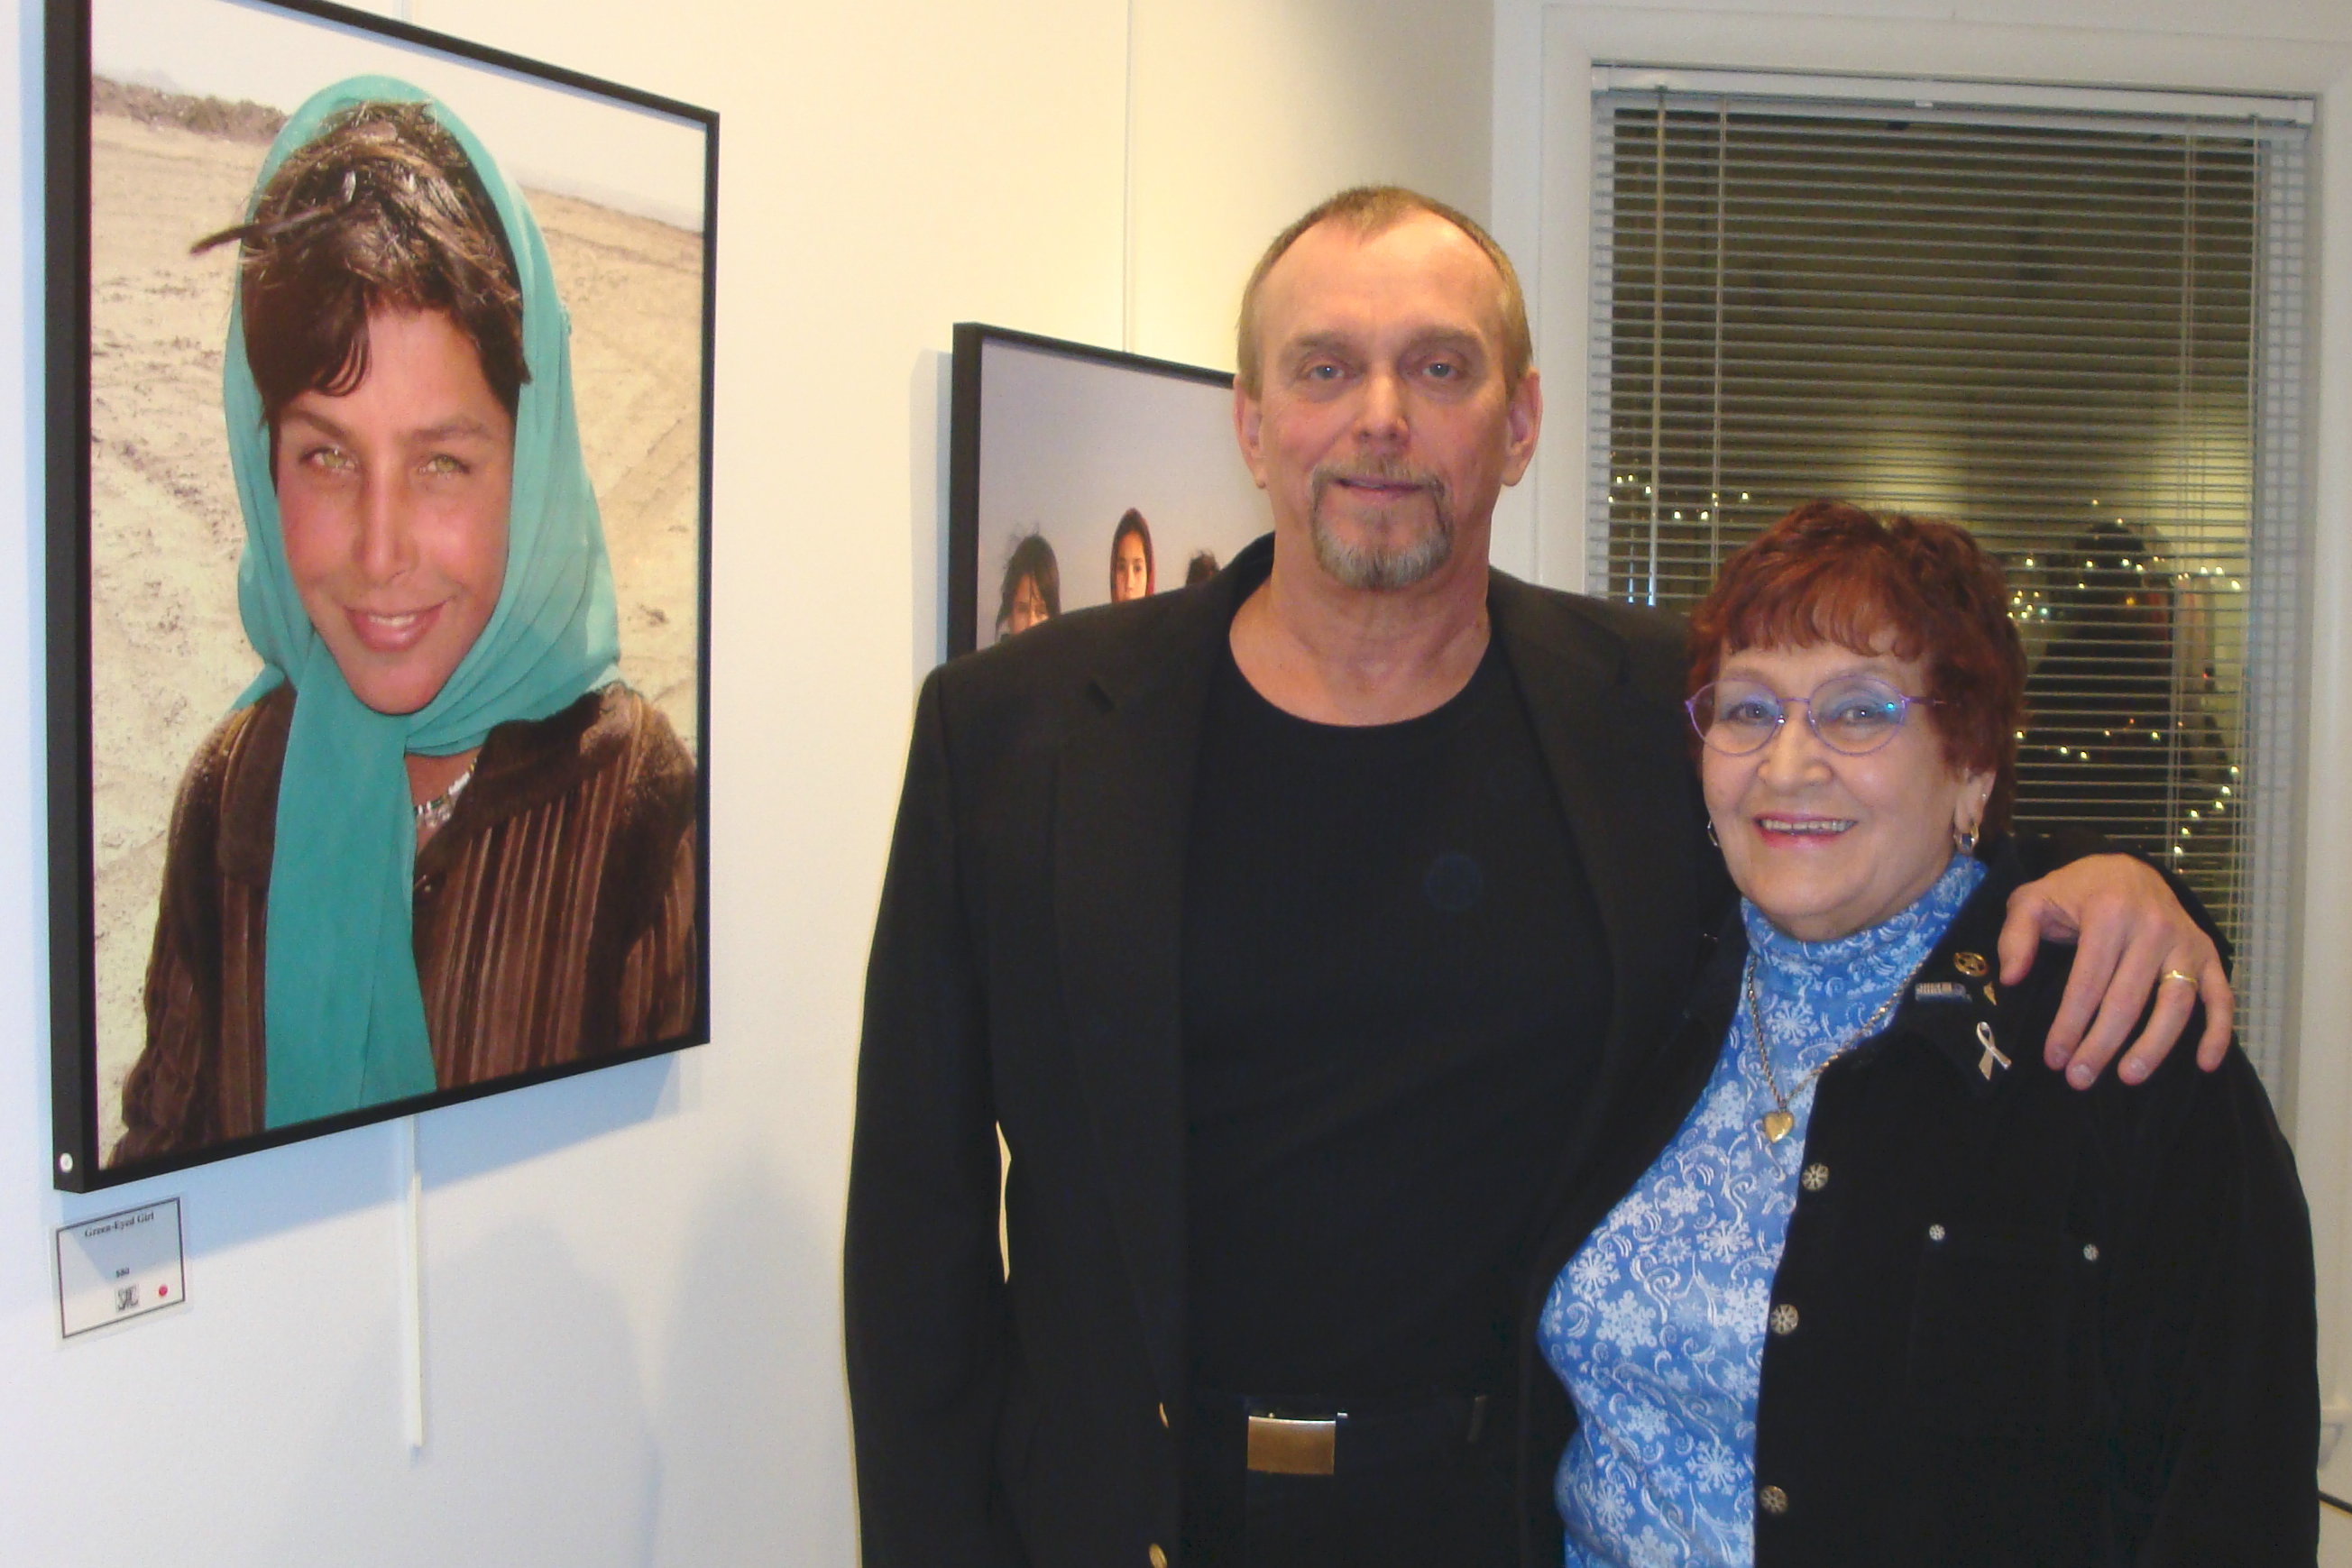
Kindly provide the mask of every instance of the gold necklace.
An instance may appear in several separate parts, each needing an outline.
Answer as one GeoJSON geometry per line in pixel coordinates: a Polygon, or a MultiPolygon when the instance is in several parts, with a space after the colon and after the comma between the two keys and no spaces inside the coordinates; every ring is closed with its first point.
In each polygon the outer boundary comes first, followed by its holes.
{"type": "MultiPolygon", "coordinates": [[[[1789,1095],[1782,1093],[1772,1067],[1768,1042],[1762,1024],[1756,978],[1757,964],[1752,953],[1744,969],[1744,993],[1757,1054],[1776,1106],[1760,1118],[1760,1127],[1769,1144],[1779,1144],[1793,1130],[1795,1120],[1789,1095]]],[[[1925,961],[1924,957],[1865,1021],[1864,1025],[1797,1082],[1794,1092],[1801,1094],[1835,1061],[1874,1034],[1904,994],[1913,977],[1925,961]]]]}

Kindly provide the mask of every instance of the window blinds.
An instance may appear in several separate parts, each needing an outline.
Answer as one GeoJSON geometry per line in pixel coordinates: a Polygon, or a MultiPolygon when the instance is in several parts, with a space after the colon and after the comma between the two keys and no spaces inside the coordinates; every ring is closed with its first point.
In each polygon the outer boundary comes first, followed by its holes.
{"type": "Polygon", "coordinates": [[[2275,1086],[2281,1060],[2296,676],[2295,564],[2303,502],[2299,440],[2307,141],[2299,105],[2228,115],[2148,112],[2086,111],[2017,103],[1984,108],[1658,87],[1596,91],[1589,580],[1597,592],[1679,609],[1696,601],[1723,557],[1796,503],[1821,495],[1964,522],[2005,564],[2032,667],[2029,728],[2021,738],[2021,828],[2084,823],[2172,866],[2201,894],[2240,949],[2241,1039],[2275,1086]]]}

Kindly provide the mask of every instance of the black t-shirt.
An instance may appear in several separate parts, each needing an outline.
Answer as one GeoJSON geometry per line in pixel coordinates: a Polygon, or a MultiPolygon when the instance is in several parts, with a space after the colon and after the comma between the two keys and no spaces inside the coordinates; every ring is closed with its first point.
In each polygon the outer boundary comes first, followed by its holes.
{"type": "Polygon", "coordinates": [[[1610,990],[1597,912],[1505,656],[1494,643],[1465,691],[1428,716],[1366,728],[1318,725],[1282,713],[1254,691],[1226,652],[1212,689],[1188,846],[1182,957],[1188,1155],[1190,1326],[1194,1375],[1202,1386],[1266,1396],[1331,1397],[1500,1390],[1513,1376],[1513,1322],[1536,1210],[1559,1171],[1605,1033],[1610,990]]]}

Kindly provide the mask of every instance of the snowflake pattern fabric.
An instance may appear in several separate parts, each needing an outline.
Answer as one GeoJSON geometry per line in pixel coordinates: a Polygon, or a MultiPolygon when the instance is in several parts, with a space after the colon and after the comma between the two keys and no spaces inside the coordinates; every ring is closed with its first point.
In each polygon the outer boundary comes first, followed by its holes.
{"type": "Polygon", "coordinates": [[[1561,1271],[1548,1298],[1539,1327],[1541,1350],[1575,1400],[1581,1421],[1555,1478],[1570,1568],[1664,1568],[1672,1564],[1748,1565],[1754,1559],[1753,1482],[1758,1392],[1771,1287],[1795,1201],[1814,1091],[1807,1077],[1847,1043],[1922,964],[1986,873],[1976,861],[1957,854],[1930,891],[1893,920],[1837,940],[1806,945],[1778,932],[1752,904],[1742,904],[1756,985],[1775,1068],[1796,1120],[1791,1134],[1773,1145],[1762,1134],[1761,1116],[1776,1106],[1758,1062],[1745,1005],[1738,1010],[1712,1076],[1674,1141],[1561,1271]]]}

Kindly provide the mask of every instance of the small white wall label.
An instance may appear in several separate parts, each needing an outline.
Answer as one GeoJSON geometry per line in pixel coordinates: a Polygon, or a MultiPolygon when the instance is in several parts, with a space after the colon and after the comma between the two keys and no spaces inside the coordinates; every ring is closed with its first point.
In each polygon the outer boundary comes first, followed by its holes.
{"type": "Polygon", "coordinates": [[[149,1206],[76,1222],[55,1231],[61,1329],[66,1338],[183,1303],[185,1291],[179,1199],[173,1197],[149,1206]]]}

